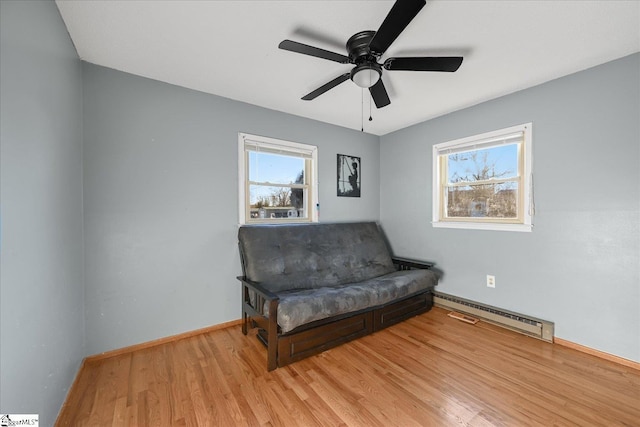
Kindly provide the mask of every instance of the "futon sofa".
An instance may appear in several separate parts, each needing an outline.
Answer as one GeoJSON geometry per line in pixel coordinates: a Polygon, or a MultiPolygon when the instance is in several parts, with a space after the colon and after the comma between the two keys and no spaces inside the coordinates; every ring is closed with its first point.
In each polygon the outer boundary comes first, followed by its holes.
{"type": "Polygon", "coordinates": [[[272,370],[373,332],[429,310],[433,303],[432,292],[439,279],[430,268],[434,264],[392,257],[378,224],[374,222],[336,223],[249,225],[239,227],[238,239],[243,275],[238,277],[242,285],[242,330],[245,336],[250,328],[258,327],[257,336],[267,348],[267,369],[272,370]]]}

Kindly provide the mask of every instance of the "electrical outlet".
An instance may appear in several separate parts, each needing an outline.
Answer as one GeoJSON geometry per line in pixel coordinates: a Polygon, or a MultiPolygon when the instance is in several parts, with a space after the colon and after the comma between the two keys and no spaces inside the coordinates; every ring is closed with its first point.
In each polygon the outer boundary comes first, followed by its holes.
{"type": "Polygon", "coordinates": [[[486,278],[486,283],[487,287],[494,288],[495,288],[495,276],[491,275],[487,275],[486,278]]]}

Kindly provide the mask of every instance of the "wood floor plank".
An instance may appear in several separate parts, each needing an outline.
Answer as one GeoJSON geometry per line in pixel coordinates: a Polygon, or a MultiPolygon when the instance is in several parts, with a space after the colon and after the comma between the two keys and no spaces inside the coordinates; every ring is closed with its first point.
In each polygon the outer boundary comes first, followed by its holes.
{"type": "Polygon", "coordinates": [[[60,426],[291,426],[638,426],[640,418],[640,371],[565,347],[537,340],[482,322],[470,325],[448,317],[446,310],[436,309],[373,334],[271,372],[266,371],[266,350],[252,332],[245,337],[237,325],[134,351],[85,363],[56,422],[60,426]]]}

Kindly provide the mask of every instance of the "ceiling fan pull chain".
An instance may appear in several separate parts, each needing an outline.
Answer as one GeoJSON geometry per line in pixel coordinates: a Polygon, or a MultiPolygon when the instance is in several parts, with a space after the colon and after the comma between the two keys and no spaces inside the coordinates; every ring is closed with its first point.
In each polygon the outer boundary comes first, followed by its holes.
{"type": "Polygon", "coordinates": [[[371,108],[372,98],[373,97],[369,96],[369,121],[371,122],[373,120],[372,117],[372,110],[371,108]]]}
{"type": "Polygon", "coordinates": [[[364,93],[364,88],[362,88],[361,91],[361,132],[364,132],[363,124],[364,120],[364,107],[363,103],[364,93]]]}

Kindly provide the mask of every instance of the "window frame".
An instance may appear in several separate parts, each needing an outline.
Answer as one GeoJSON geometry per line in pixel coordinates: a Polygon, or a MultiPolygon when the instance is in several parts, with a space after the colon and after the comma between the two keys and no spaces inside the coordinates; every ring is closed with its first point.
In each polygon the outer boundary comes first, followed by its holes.
{"type": "MultiPolygon", "coordinates": [[[[534,204],[533,200],[532,145],[532,123],[523,124],[441,143],[433,145],[432,150],[433,173],[432,204],[432,227],[437,228],[447,228],[527,232],[532,232],[533,225],[534,204]],[[484,218],[464,217],[458,218],[446,217],[445,211],[447,198],[444,191],[448,183],[446,167],[446,158],[453,148],[459,152],[467,152],[496,147],[503,145],[506,138],[521,133],[523,138],[518,142],[518,198],[518,218],[484,218]]],[[[498,184],[506,179],[497,179],[495,180],[487,180],[486,183],[498,184]]]]}
{"type": "Polygon", "coordinates": [[[318,169],[317,165],[318,151],[317,146],[239,132],[238,137],[238,219],[240,225],[249,224],[300,223],[318,222],[318,169]],[[271,184],[276,187],[306,187],[308,192],[307,203],[307,218],[250,218],[250,193],[249,188],[251,184],[249,177],[249,152],[254,150],[249,149],[249,146],[263,147],[267,150],[273,152],[277,151],[281,154],[291,153],[293,157],[305,157],[305,175],[309,180],[308,184],[271,184]]]}

